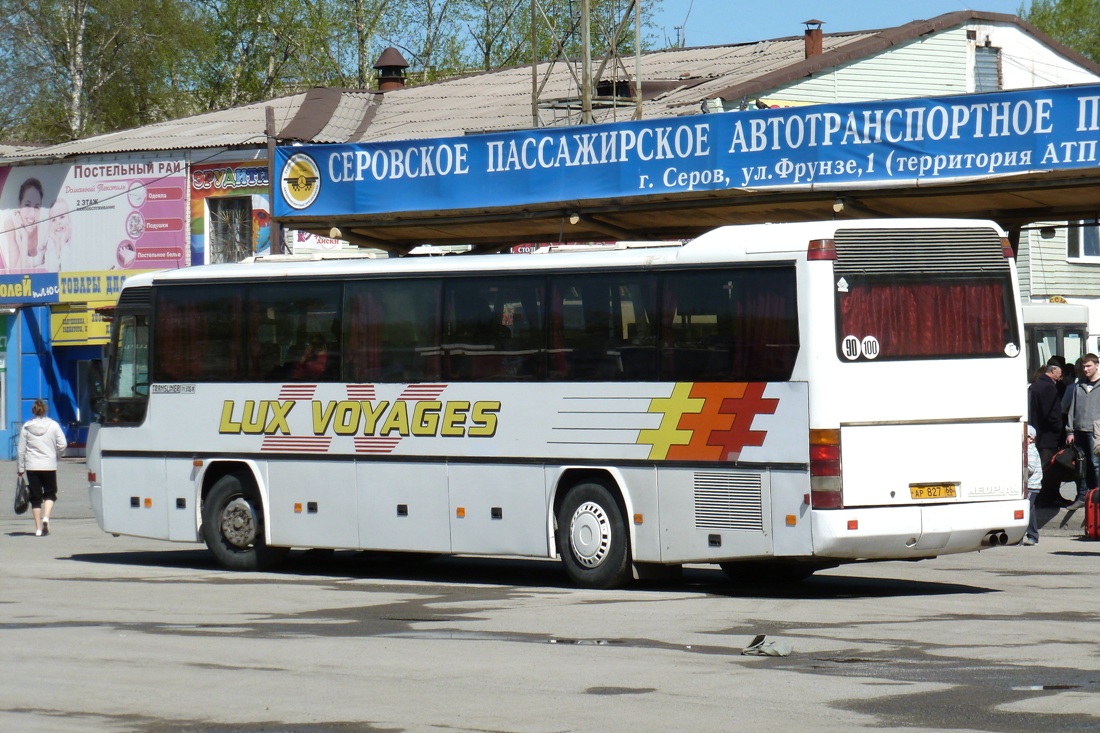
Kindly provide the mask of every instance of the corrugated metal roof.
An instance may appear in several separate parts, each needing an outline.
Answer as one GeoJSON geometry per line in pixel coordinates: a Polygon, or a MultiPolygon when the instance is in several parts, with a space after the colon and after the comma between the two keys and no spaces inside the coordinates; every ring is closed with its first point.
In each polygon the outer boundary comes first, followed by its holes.
{"type": "Polygon", "coordinates": [[[38,146],[13,145],[6,144],[0,144],[0,156],[9,156],[19,154],[24,151],[33,150],[38,146]]]}
{"type": "MultiPolygon", "coordinates": [[[[224,148],[256,148],[266,144],[266,108],[273,107],[278,140],[327,143],[384,141],[439,137],[533,127],[531,100],[531,69],[527,65],[381,93],[363,90],[315,89],[257,103],[36,149],[0,152],[11,162],[89,155],[224,148]]],[[[649,119],[697,113],[704,100],[719,98],[732,102],[758,96],[798,79],[835,68],[931,33],[972,21],[1015,23],[1075,62],[1100,73],[1099,66],[1055,42],[1014,16],[974,11],[960,11],[883,30],[823,34],[822,54],[806,59],[803,35],[750,43],[657,51],[641,55],[643,117],[649,119]]],[[[540,125],[571,124],[566,110],[579,106],[576,79],[564,63],[539,65],[538,78],[546,84],[541,95],[540,125]]],[[[624,99],[615,108],[597,100],[594,115],[599,122],[631,119],[635,106],[624,99]]],[[[635,60],[623,60],[632,77],[635,60]]],[[[602,78],[614,78],[609,67],[602,78]]]]}

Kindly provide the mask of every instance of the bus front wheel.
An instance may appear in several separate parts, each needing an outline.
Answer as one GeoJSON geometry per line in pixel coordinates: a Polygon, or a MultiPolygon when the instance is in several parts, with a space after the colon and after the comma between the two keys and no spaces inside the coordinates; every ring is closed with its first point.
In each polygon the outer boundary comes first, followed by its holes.
{"type": "Polygon", "coordinates": [[[247,571],[265,570],[274,566],[286,556],[288,549],[269,547],[264,540],[263,509],[258,492],[250,481],[239,474],[228,474],[217,481],[211,489],[203,504],[202,517],[202,534],[206,544],[220,564],[228,569],[247,571]]]}
{"type": "Polygon", "coordinates": [[[589,588],[610,588],[623,585],[630,579],[629,542],[623,515],[611,491],[602,483],[586,482],[569,489],[562,503],[557,516],[557,544],[562,561],[571,580],[579,586],[589,588]]]}

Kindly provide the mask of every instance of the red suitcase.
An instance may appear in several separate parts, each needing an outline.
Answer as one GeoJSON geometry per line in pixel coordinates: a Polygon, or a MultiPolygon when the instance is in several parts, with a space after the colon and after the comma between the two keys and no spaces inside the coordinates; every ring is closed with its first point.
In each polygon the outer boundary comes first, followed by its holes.
{"type": "Polygon", "coordinates": [[[1100,488],[1095,488],[1088,491],[1085,498],[1085,536],[1090,539],[1100,539],[1100,488]]]}

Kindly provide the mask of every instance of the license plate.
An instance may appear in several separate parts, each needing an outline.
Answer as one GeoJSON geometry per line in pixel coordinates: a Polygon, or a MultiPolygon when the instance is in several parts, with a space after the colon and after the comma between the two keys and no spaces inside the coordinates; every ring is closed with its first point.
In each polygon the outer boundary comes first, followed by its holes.
{"type": "Polygon", "coordinates": [[[955,485],[910,485],[911,498],[915,500],[930,499],[956,498],[957,494],[955,485]]]}

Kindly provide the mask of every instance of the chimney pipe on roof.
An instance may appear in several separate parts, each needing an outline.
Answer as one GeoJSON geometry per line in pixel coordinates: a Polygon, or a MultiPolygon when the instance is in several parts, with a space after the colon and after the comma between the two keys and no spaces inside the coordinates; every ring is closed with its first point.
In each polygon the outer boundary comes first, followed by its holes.
{"type": "Polygon", "coordinates": [[[379,92],[385,92],[405,87],[405,76],[404,71],[409,65],[397,49],[392,47],[387,47],[381,54],[373,68],[379,72],[379,92]]]}
{"type": "Polygon", "coordinates": [[[821,27],[823,21],[812,19],[802,22],[806,27],[804,36],[805,44],[805,58],[807,59],[822,54],[823,50],[822,45],[822,41],[823,33],[821,27]]]}

